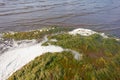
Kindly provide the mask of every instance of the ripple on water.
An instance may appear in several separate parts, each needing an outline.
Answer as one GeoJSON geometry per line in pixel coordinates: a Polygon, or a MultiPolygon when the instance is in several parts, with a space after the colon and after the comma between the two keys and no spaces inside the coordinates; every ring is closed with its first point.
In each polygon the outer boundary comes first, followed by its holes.
{"type": "MultiPolygon", "coordinates": [[[[66,25],[74,26],[87,25],[100,25],[104,28],[102,30],[106,29],[107,28],[109,32],[109,25],[115,28],[116,28],[115,24],[117,24],[119,28],[120,24],[118,25],[119,22],[115,23],[117,22],[114,23],[114,21],[120,20],[120,0],[0,0],[0,31],[15,30],[22,30],[27,29],[25,30],[31,29],[34,27],[38,28],[44,25],[66,25]],[[26,21],[26,22],[23,21],[27,20],[26,21]],[[29,22],[31,23],[26,23],[29,22]],[[111,24],[112,22],[112,26],[111,24]],[[70,15],[71,14],[73,15],[70,15]],[[60,17],[61,16],[63,17],[60,17]]],[[[99,29],[101,27],[97,26],[95,26],[99,29]]],[[[91,28],[90,26],[89,28],[91,28]]],[[[92,29],[94,29],[93,27],[92,29]]]]}

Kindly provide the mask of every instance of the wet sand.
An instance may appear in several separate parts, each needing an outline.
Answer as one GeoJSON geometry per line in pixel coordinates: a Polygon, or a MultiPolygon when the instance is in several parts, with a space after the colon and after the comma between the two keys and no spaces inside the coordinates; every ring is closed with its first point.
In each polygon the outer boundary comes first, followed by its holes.
{"type": "Polygon", "coordinates": [[[0,0],[0,32],[11,31],[22,31],[27,30],[40,28],[45,26],[54,25],[64,26],[69,27],[69,26],[74,27],[81,27],[88,28],[93,30],[100,31],[107,33],[109,33],[118,37],[120,37],[120,0],[0,0]]]}

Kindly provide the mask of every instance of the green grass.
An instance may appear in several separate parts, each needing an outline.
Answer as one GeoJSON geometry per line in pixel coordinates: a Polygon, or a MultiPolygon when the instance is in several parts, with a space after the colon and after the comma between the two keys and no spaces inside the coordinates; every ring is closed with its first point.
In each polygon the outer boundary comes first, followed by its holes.
{"type": "Polygon", "coordinates": [[[70,35],[66,33],[62,34],[60,34],[47,37],[49,38],[49,40],[49,41],[43,44],[43,45],[47,45],[48,43],[52,43],[51,44],[60,46],[64,48],[67,48],[78,51],[78,52],[83,53],[89,56],[92,56],[93,58],[93,56],[97,58],[98,57],[102,57],[104,56],[109,57],[114,55],[120,53],[120,41],[118,41],[112,38],[104,38],[98,34],[94,34],[90,36],[86,37],[78,35],[74,36],[75,35],[70,35]],[[57,41],[58,42],[54,42],[50,41],[50,38],[51,39],[56,39],[57,41]]]}
{"type": "Polygon", "coordinates": [[[75,60],[73,56],[70,52],[63,52],[61,53],[47,53],[43,55],[38,57],[34,60],[29,63],[29,64],[25,66],[20,70],[13,74],[8,80],[63,80],[67,79],[69,80],[73,78],[74,78],[75,75],[79,72],[80,68],[78,68],[83,66],[78,62],[80,61],[75,60]],[[78,70],[76,73],[77,68],[78,70]],[[74,74],[75,72],[76,74],[74,74]]]}
{"type": "Polygon", "coordinates": [[[65,31],[66,32],[72,29],[73,28],[66,28],[54,26],[52,28],[52,26],[48,28],[43,28],[39,30],[27,31],[28,32],[15,32],[14,34],[10,33],[4,33],[3,35],[3,39],[8,39],[21,40],[30,39],[28,40],[35,39],[39,39],[43,38],[43,36],[52,34],[57,33],[59,33],[65,31]],[[49,29],[49,31],[46,30],[49,29]],[[39,31],[42,30],[44,31],[39,31]],[[55,29],[52,29],[53,28],[55,29]]]}
{"type": "Polygon", "coordinates": [[[105,60],[104,58],[99,58],[94,61],[97,64],[91,63],[88,61],[84,60],[85,58],[83,60],[79,61],[75,59],[74,59],[73,55],[69,52],[62,52],[60,53],[47,53],[43,55],[36,58],[28,64],[26,65],[21,69],[16,72],[11,76],[7,79],[10,80],[119,80],[120,78],[120,54],[116,56],[112,59],[111,59],[112,61],[105,60]]]}
{"type": "Polygon", "coordinates": [[[66,33],[61,34],[53,35],[48,36],[49,39],[50,40],[42,45],[46,45],[49,43],[60,46],[64,48],[71,49],[77,51],[81,54],[83,55],[82,60],[78,60],[74,59],[74,57],[71,53],[66,51],[58,53],[47,53],[36,58],[32,61],[23,67],[19,70],[14,73],[13,75],[8,78],[8,80],[120,80],[120,41],[118,41],[112,38],[104,38],[102,37],[98,34],[96,34],[86,37],[78,35],[74,36],[75,35],[70,35],[66,33]],[[56,42],[49,41],[52,39],[56,39],[58,41],[56,42]]]}

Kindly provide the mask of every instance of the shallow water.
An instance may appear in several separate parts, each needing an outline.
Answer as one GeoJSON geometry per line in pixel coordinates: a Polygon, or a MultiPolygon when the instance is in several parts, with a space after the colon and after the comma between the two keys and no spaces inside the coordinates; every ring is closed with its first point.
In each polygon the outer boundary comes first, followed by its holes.
{"type": "Polygon", "coordinates": [[[16,31],[21,31],[25,30],[34,29],[40,28],[44,26],[53,25],[71,26],[78,27],[83,27],[98,31],[100,31],[112,34],[113,35],[120,37],[120,0],[0,0],[0,32],[9,31],[11,30],[16,31]]]}

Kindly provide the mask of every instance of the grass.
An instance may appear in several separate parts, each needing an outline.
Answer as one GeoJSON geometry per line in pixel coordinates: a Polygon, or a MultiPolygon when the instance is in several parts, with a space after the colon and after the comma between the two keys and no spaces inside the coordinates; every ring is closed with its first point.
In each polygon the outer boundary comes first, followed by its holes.
{"type": "Polygon", "coordinates": [[[24,32],[18,32],[8,33],[4,33],[3,35],[3,39],[8,39],[21,40],[30,39],[28,40],[35,39],[39,39],[43,38],[43,36],[52,34],[57,33],[64,32],[62,31],[66,32],[72,29],[73,28],[66,28],[54,26],[52,26],[48,28],[43,28],[39,30],[36,30],[24,32]]]}
{"type": "Polygon", "coordinates": [[[120,54],[113,57],[115,58],[111,59],[112,61],[105,60],[104,58],[99,58],[94,61],[95,63],[96,61],[96,65],[92,63],[89,62],[91,61],[86,61],[85,58],[83,60],[79,61],[75,59],[74,59],[73,55],[69,52],[63,52],[59,53],[47,53],[43,55],[36,58],[28,64],[26,65],[21,69],[16,72],[11,76],[7,79],[10,80],[119,80],[120,78],[120,62],[119,64],[120,58],[120,54]]]}
{"type": "Polygon", "coordinates": [[[61,46],[61,47],[74,50],[79,52],[79,53],[83,54],[82,60],[78,60],[74,59],[74,57],[71,53],[71,52],[64,51],[59,53],[47,53],[36,58],[34,60],[27,64],[19,70],[14,73],[13,75],[8,78],[8,80],[120,80],[120,41],[118,41],[112,38],[104,38],[98,34],[96,34],[86,37],[78,35],[72,35],[65,33],[61,34],[52,35],[48,36],[49,39],[50,40],[42,45],[48,45],[48,43],[55,45],[61,46]],[[56,39],[57,41],[58,42],[49,41],[52,39],[56,39]]]}
{"type": "Polygon", "coordinates": [[[78,35],[74,36],[75,35],[70,35],[66,33],[62,34],[61,34],[50,36],[49,37],[49,41],[45,43],[42,45],[47,45],[49,43],[51,44],[60,46],[64,48],[67,48],[78,51],[78,52],[83,53],[89,56],[92,56],[92,59],[94,56],[94,58],[106,56],[107,57],[113,56],[114,55],[120,53],[120,41],[118,41],[112,38],[104,38],[98,34],[94,34],[90,36],[86,37],[78,35]],[[50,41],[52,39],[56,39],[57,41],[58,42],[54,42],[50,41]]]}
{"type": "Polygon", "coordinates": [[[78,61],[74,59],[73,55],[69,52],[64,52],[60,53],[56,53],[50,54],[52,53],[47,53],[44,55],[38,57],[34,60],[29,63],[29,64],[25,66],[20,70],[13,74],[8,80],[63,80],[67,79],[69,80],[74,77],[75,74],[74,73],[78,74],[77,73],[79,72],[76,72],[76,69],[79,69],[78,66],[80,67],[83,65],[79,64],[79,62],[78,61]]]}

